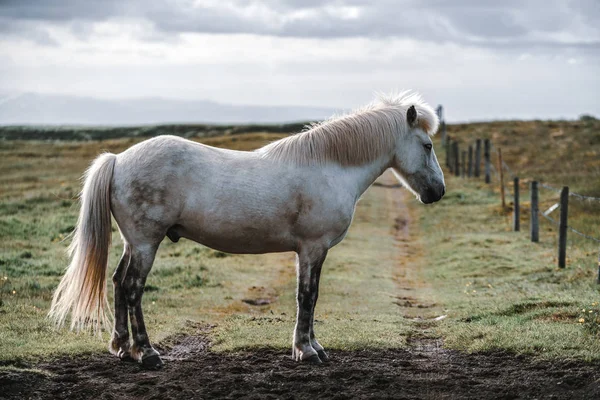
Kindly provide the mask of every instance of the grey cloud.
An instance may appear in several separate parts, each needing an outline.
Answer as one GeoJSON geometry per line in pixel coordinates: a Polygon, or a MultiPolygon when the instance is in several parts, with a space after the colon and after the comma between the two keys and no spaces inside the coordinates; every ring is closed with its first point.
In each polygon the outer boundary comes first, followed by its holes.
{"type": "Polygon", "coordinates": [[[97,1],[55,0],[35,1],[37,0],[3,0],[0,4],[0,15],[6,18],[22,20],[30,20],[63,21],[76,19],[99,20],[119,15],[126,9],[123,5],[132,2],[115,0],[97,1]]]}
{"type": "Polygon", "coordinates": [[[503,10],[478,9],[467,12],[461,9],[449,10],[450,19],[455,27],[465,33],[476,36],[491,38],[514,38],[528,34],[528,29],[517,22],[515,16],[512,12],[503,10]]]}
{"type": "MultiPolygon", "coordinates": [[[[223,5],[215,6],[193,7],[188,0],[154,0],[150,1],[118,0],[95,1],[49,0],[42,2],[30,0],[5,0],[0,3],[0,15],[11,21],[46,21],[50,23],[69,23],[75,27],[89,21],[99,21],[119,17],[138,18],[151,22],[155,29],[167,36],[186,32],[209,33],[245,33],[276,36],[321,38],[364,37],[407,37],[426,41],[451,42],[472,46],[526,48],[532,46],[554,48],[575,48],[584,47],[596,49],[600,43],[600,34],[595,24],[600,14],[600,3],[594,0],[568,2],[552,7],[544,0],[485,2],[471,0],[449,1],[433,0],[429,1],[355,0],[321,1],[280,0],[269,2],[260,2],[252,0],[234,0],[235,7],[230,9],[223,5]],[[572,39],[567,43],[552,39],[540,40],[534,33],[551,33],[570,32],[572,39]],[[356,7],[359,12],[357,18],[344,18],[342,7],[356,7]],[[268,13],[252,15],[251,11],[261,7],[268,7],[268,13]],[[591,37],[580,34],[582,25],[596,35],[591,37]]],[[[24,32],[27,24],[8,24],[15,35],[24,32]]]]}
{"type": "Polygon", "coordinates": [[[592,25],[597,25],[600,18],[600,2],[596,0],[581,0],[572,2],[572,6],[575,11],[587,22],[592,25]]]}
{"type": "Polygon", "coordinates": [[[0,16],[0,35],[5,36],[17,36],[45,46],[57,46],[59,43],[52,37],[44,29],[34,22],[27,20],[18,20],[6,19],[0,16]]]}

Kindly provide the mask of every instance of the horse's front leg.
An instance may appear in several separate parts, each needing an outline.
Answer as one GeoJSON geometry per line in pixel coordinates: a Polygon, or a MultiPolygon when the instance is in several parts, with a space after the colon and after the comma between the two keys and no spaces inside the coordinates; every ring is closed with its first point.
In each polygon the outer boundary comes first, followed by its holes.
{"type": "Polygon", "coordinates": [[[322,363],[317,350],[323,350],[314,337],[311,327],[314,316],[314,310],[318,294],[318,277],[328,249],[319,248],[303,248],[299,253],[297,259],[297,317],[293,341],[292,357],[297,361],[306,361],[314,363],[322,363]],[[319,349],[313,348],[313,343],[316,343],[319,349]]]}
{"type": "Polygon", "coordinates": [[[311,315],[309,331],[311,346],[316,350],[320,360],[323,362],[328,362],[329,358],[323,347],[320,345],[315,336],[314,329],[314,312],[318,298],[320,277],[323,264],[327,254],[327,251],[325,251],[320,262],[316,263],[314,267],[311,270],[310,278],[311,286],[311,292],[314,298],[313,303],[313,307],[311,315]]]}

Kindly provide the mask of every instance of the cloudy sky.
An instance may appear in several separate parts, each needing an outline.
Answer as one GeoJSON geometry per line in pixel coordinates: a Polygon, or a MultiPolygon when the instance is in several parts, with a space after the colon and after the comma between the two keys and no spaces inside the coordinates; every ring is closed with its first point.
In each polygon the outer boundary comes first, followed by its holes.
{"type": "Polygon", "coordinates": [[[104,99],[150,97],[199,100],[206,99],[232,104],[321,106],[339,108],[353,108],[371,100],[374,93],[406,89],[419,90],[431,104],[444,103],[448,121],[480,120],[498,118],[574,118],[583,113],[600,114],[600,0],[536,1],[432,0],[428,1],[356,0],[322,1],[279,0],[267,1],[239,0],[43,0],[0,0],[0,101],[23,92],[84,96],[104,99]]]}

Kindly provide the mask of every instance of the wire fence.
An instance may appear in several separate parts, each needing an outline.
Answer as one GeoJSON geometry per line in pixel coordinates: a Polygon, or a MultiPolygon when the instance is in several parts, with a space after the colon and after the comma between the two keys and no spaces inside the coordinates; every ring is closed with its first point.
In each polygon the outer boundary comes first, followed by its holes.
{"type": "MultiPolygon", "coordinates": [[[[581,200],[593,202],[600,202],[600,197],[596,197],[584,195],[577,193],[573,192],[569,192],[569,196],[581,200]]],[[[512,180],[517,176],[506,162],[502,159],[502,165],[504,170],[508,172],[512,180]]],[[[554,187],[548,184],[539,181],[539,186],[544,188],[555,192],[560,193],[562,189],[554,187]]],[[[492,172],[497,174],[497,170],[493,163],[491,163],[492,172]]],[[[490,143],[490,147],[496,151],[496,154],[498,151],[492,143],[490,143]]]]}
{"type": "MultiPolygon", "coordinates": [[[[580,236],[596,242],[600,244],[600,238],[597,238],[590,235],[582,232],[572,227],[567,225],[567,229],[576,234],[580,236]]],[[[569,192],[569,196],[585,201],[596,201],[600,202],[600,198],[591,196],[583,195],[573,192],[569,192]]],[[[542,182],[538,182],[538,185],[543,188],[553,191],[560,194],[563,190],[550,185],[542,182]]],[[[517,177],[507,163],[502,159],[502,165],[504,170],[505,170],[510,174],[512,179],[517,177]]],[[[558,226],[560,223],[545,213],[539,213],[548,220],[558,226]]],[[[493,163],[491,163],[490,166],[493,172],[497,175],[497,171],[493,163]]],[[[495,149],[495,145],[491,144],[490,147],[495,149]]],[[[511,186],[508,186],[504,189],[507,189],[511,186]]],[[[498,151],[496,148],[496,154],[498,151]]],[[[505,184],[502,181],[501,184],[505,184]]]]}
{"type": "MultiPolygon", "coordinates": [[[[591,202],[595,201],[600,202],[600,198],[599,197],[587,196],[572,192],[569,192],[569,196],[572,197],[585,201],[591,201],[591,202]]],[[[561,189],[556,188],[547,184],[540,182],[539,185],[544,188],[559,193],[561,192],[561,189]]]]}
{"type": "Polygon", "coordinates": [[[513,180],[516,176],[517,177],[510,168],[507,163],[503,160],[502,163],[504,168],[510,175],[513,180]]]}
{"type": "MultiPolygon", "coordinates": [[[[593,237],[593,236],[582,232],[568,225],[567,224],[567,229],[576,234],[580,236],[596,242],[600,244],[600,238],[593,237]]],[[[569,192],[569,196],[583,200],[590,201],[595,200],[600,202],[600,198],[589,196],[585,196],[577,193],[569,192]]],[[[543,188],[547,189],[560,194],[562,190],[541,182],[538,182],[538,185],[543,188]]],[[[553,223],[558,226],[559,222],[555,220],[545,213],[540,213],[542,216],[553,223]]],[[[556,203],[560,205],[560,203],[556,203]]]]}
{"type": "MultiPolygon", "coordinates": [[[[600,239],[591,236],[579,231],[572,227],[567,225],[567,228],[572,232],[582,237],[589,239],[598,243],[600,243],[600,239]]],[[[551,217],[549,215],[545,213],[539,212],[540,215],[552,223],[557,226],[559,226],[559,222],[551,217]]]]}
{"type": "MultiPolygon", "coordinates": [[[[474,146],[469,146],[469,164],[465,165],[464,153],[461,161],[458,143],[448,138],[443,140],[446,146],[446,166],[457,176],[477,177],[484,174],[486,183],[492,183],[492,178],[501,185],[503,205],[505,204],[505,193],[514,198],[514,221],[515,230],[519,230],[519,203],[517,187],[511,190],[513,185],[505,184],[503,177],[505,171],[518,186],[519,180],[518,176],[502,158],[500,149],[496,149],[489,139],[483,140],[477,139],[474,146]],[[498,155],[498,167],[491,159],[492,151],[498,155]],[[457,168],[464,173],[459,175],[457,168]]],[[[567,230],[581,237],[600,244],[600,239],[594,236],[567,225],[568,198],[591,203],[600,203],[600,197],[589,196],[569,191],[567,187],[557,188],[547,183],[534,181],[537,182],[535,191],[536,213],[539,214],[551,223],[559,228],[559,254],[562,246],[564,260],[564,250],[566,246],[566,234],[567,230]],[[537,208],[538,195],[537,186],[550,191],[560,194],[561,198],[545,212],[540,212],[537,208]],[[561,219],[557,221],[548,214],[561,208],[561,219]]],[[[535,239],[532,230],[532,241],[537,241],[537,221],[535,239]]],[[[600,284],[600,257],[598,283],[600,284]]],[[[561,263],[559,256],[559,267],[565,267],[561,263]]],[[[534,200],[532,192],[532,205],[534,200]]]]}

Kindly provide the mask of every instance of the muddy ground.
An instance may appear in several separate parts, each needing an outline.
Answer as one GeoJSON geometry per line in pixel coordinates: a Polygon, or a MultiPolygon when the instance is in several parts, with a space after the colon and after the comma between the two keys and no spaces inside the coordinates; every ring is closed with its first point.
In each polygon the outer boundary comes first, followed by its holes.
{"type": "Polygon", "coordinates": [[[43,372],[0,371],[0,397],[16,399],[126,399],[130,398],[161,399],[179,398],[274,399],[316,398],[331,399],[414,399],[469,398],[510,399],[522,398],[565,399],[600,399],[600,363],[591,364],[563,361],[544,362],[505,353],[494,353],[470,355],[444,349],[434,340],[415,340],[409,350],[374,350],[354,352],[331,351],[332,362],[322,365],[305,365],[293,362],[287,352],[263,349],[234,354],[213,353],[206,338],[202,334],[180,338],[162,348],[165,367],[159,371],[144,371],[138,364],[122,362],[109,355],[57,359],[43,364],[18,366],[38,369],[43,372]]]}

